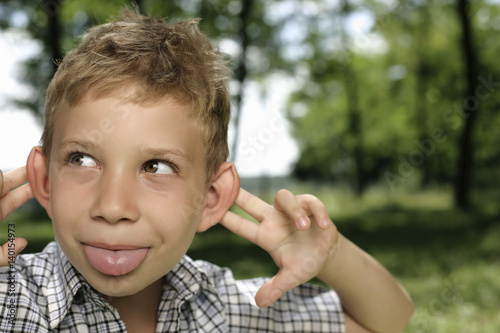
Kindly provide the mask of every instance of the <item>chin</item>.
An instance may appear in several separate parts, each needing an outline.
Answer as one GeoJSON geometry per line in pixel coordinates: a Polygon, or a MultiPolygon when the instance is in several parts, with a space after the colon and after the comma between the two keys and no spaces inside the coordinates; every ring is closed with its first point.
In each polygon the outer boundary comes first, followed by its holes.
{"type": "Polygon", "coordinates": [[[120,276],[111,276],[105,275],[101,273],[97,273],[97,276],[88,277],[84,275],[85,278],[90,285],[101,294],[111,297],[122,297],[134,295],[142,290],[147,287],[148,283],[138,281],[137,277],[131,276],[128,274],[120,276]]]}

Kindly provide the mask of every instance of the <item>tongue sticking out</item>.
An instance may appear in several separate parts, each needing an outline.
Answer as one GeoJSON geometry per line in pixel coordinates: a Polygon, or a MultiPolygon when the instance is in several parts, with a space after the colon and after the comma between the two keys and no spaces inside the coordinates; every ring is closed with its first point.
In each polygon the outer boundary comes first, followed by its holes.
{"type": "Polygon", "coordinates": [[[102,273],[107,275],[118,276],[126,274],[135,269],[144,259],[149,249],[148,248],[144,248],[121,250],[110,250],[83,244],[84,254],[92,265],[93,266],[102,273]]]}

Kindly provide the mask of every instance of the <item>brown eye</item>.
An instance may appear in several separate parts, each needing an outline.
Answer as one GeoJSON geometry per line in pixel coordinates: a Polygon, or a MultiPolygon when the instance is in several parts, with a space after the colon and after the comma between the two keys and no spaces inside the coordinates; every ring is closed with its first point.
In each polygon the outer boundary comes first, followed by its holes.
{"type": "Polygon", "coordinates": [[[147,172],[152,173],[156,173],[158,169],[158,163],[153,161],[146,163],[146,165],[144,167],[144,171],[147,172]]]}
{"type": "Polygon", "coordinates": [[[69,157],[68,162],[73,165],[77,166],[92,167],[97,165],[97,164],[93,158],[85,154],[80,153],[77,153],[73,154],[69,157]]]}
{"type": "Polygon", "coordinates": [[[153,160],[149,161],[144,164],[143,171],[148,173],[163,174],[173,174],[175,173],[174,168],[171,164],[171,163],[164,161],[153,160]]]}
{"type": "Polygon", "coordinates": [[[73,155],[70,159],[70,163],[74,165],[78,165],[78,166],[82,165],[83,161],[83,155],[81,154],[77,154],[79,155],[73,155]]]}

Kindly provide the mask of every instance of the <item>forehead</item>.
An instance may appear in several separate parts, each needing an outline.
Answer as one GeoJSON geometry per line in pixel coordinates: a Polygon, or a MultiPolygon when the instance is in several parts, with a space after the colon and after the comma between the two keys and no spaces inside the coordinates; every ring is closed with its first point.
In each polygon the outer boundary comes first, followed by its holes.
{"type": "Polygon", "coordinates": [[[97,146],[109,143],[119,144],[136,145],[140,143],[153,146],[176,145],[184,149],[196,151],[198,154],[202,148],[201,132],[195,119],[191,115],[190,108],[170,97],[164,97],[156,101],[150,101],[139,103],[135,102],[122,92],[99,98],[89,94],[73,107],[66,103],[59,107],[58,114],[54,124],[54,131],[53,144],[61,143],[62,140],[85,141],[97,146]]]}
{"type": "Polygon", "coordinates": [[[174,92],[159,97],[145,94],[136,84],[120,84],[116,88],[101,92],[93,90],[87,92],[80,97],[70,101],[64,98],[61,104],[57,106],[56,115],[55,119],[79,116],[83,113],[91,111],[92,107],[86,106],[102,104],[106,106],[99,109],[99,113],[109,119],[119,117],[114,120],[120,120],[124,122],[129,121],[128,117],[132,108],[145,110],[152,109],[160,109],[156,116],[167,116],[176,117],[180,120],[187,120],[192,118],[196,118],[192,108],[184,94],[180,92],[174,92]]]}

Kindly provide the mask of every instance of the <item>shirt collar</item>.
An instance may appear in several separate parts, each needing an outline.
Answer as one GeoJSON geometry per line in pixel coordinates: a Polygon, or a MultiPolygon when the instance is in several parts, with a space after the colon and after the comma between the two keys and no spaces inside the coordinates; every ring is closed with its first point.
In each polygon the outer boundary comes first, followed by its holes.
{"type": "Polygon", "coordinates": [[[217,293],[213,283],[202,269],[193,260],[185,255],[180,261],[164,278],[164,290],[158,315],[157,332],[166,331],[179,331],[179,320],[185,320],[194,325],[204,323],[200,331],[207,331],[207,327],[217,327],[219,332],[226,330],[221,329],[227,325],[224,316],[224,306],[217,293]],[[186,307],[190,307],[189,311],[186,307]]]}
{"type": "Polygon", "coordinates": [[[50,328],[55,329],[66,315],[77,293],[82,286],[88,286],[88,284],[83,277],[73,266],[69,261],[57,242],[51,247],[54,253],[54,257],[57,261],[54,266],[54,272],[49,278],[47,285],[43,287],[45,296],[47,296],[50,328]]]}

